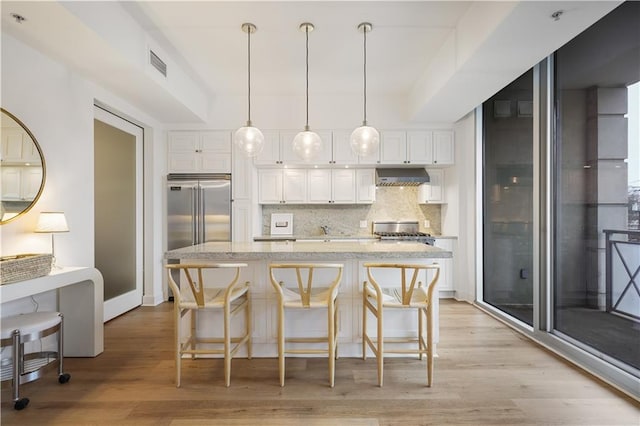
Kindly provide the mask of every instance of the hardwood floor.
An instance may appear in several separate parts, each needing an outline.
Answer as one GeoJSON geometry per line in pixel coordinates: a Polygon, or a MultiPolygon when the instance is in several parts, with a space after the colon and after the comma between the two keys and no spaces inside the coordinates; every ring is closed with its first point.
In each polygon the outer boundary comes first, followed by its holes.
{"type": "Polygon", "coordinates": [[[81,424],[104,425],[391,425],[463,424],[484,425],[640,425],[640,405],[537,346],[524,337],[469,304],[441,300],[441,339],[435,364],[433,388],[426,388],[425,362],[409,358],[386,358],[385,363],[385,387],[377,388],[375,359],[337,359],[335,389],[328,386],[326,358],[287,358],[286,387],[279,387],[277,359],[233,360],[231,388],[225,388],[222,361],[217,359],[184,360],[181,389],[174,386],[172,305],[167,303],[157,307],[142,307],[105,324],[105,352],[96,358],[71,358],[65,360],[65,370],[72,375],[71,382],[58,385],[54,372],[23,386],[23,394],[32,400],[22,412],[13,410],[9,388],[2,387],[2,425],[68,425],[81,424]]]}

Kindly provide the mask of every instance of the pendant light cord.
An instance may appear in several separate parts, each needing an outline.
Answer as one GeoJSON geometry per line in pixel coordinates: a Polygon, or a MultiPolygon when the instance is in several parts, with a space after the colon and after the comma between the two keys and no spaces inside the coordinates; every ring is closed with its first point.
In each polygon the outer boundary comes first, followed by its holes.
{"type": "Polygon", "coordinates": [[[252,125],[251,124],[251,72],[250,74],[251,66],[251,57],[250,53],[251,45],[250,39],[252,30],[250,26],[247,31],[248,37],[248,46],[247,50],[248,60],[248,126],[252,125]]]}
{"type": "Polygon", "coordinates": [[[367,121],[367,111],[366,107],[367,101],[367,76],[366,72],[367,68],[366,64],[367,64],[366,46],[366,42],[367,38],[366,39],[367,30],[366,25],[363,29],[364,39],[364,59],[363,63],[364,73],[363,71],[364,77],[364,116],[363,125],[365,125],[366,127],[367,121]]]}
{"type": "Polygon", "coordinates": [[[309,98],[308,94],[309,88],[309,38],[308,40],[309,27],[307,26],[305,27],[306,41],[306,123],[305,130],[308,130],[309,126],[308,124],[309,120],[308,121],[309,115],[309,98]]]}

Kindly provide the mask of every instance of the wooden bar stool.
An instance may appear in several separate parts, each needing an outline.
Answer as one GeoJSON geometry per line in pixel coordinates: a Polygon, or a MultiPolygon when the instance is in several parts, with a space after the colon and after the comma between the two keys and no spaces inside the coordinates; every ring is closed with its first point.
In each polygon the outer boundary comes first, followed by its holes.
{"type": "Polygon", "coordinates": [[[364,281],[363,292],[363,349],[363,359],[366,359],[367,344],[376,356],[378,367],[378,386],[383,387],[383,362],[385,353],[394,353],[417,354],[421,360],[424,353],[427,355],[427,381],[429,388],[432,384],[433,370],[433,312],[432,305],[434,290],[439,277],[440,268],[438,264],[424,265],[412,264],[365,263],[364,266],[367,270],[368,281],[364,281]],[[416,309],[418,316],[418,332],[417,338],[406,338],[384,339],[383,326],[383,312],[387,309],[416,309]],[[382,287],[374,276],[373,270],[382,271],[394,270],[398,272],[393,275],[393,286],[382,287]],[[375,341],[367,333],[367,314],[369,310],[377,320],[377,335],[375,341]],[[417,342],[417,349],[386,349],[385,343],[410,343],[417,342]],[[422,282],[418,281],[418,275],[421,270],[434,272],[433,277],[427,287],[422,287],[422,282]],[[423,331],[426,320],[426,340],[423,331]]]}
{"type": "MultiPolygon", "coordinates": [[[[271,264],[269,267],[271,283],[278,297],[278,348],[280,385],[284,387],[285,371],[285,354],[310,354],[327,353],[329,360],[329,378],[330,386],[334,387],[335,364],[337,345],[337,295],[342,276],[344,264],[325,264],[317,263],[295,264],[286,264],[271,264]],[[320,309],[327,309],[327,335],[323,337],[307,337],[285,338],[285,309],[297,309],[301,310],[320,309]],[[323,343],[327,343],[327,349],[286,349],[285,343],[323,343]],[[332,277],[335,273],[335,278],[329,279],[323,283],[314,282],[314,274],[315,270],[333,270],[332,277]],[[287,275],[286,270],[295,271],[295,279],[296,285],[287,286],[283,277],[287,275]]],[[[288,277],[288,281],[294,281],[288,277]]]]}
{"type": "Polygon", "coordinates": [[[249,282],[239,282],[240,268],[247,267],[246,263],[225,263],[223,264],[175,264],[165,265],[168,271],[169,281],[174,297],[175,348],[176,352],[176,388],[181,386],[181,359],[184,354],[190,354],[193,360],[197,355],[218,354],[224,354],[225,385],[230,387],[231,360],[233,356],[244,343],[247,348],[248,358],[251,359],[251,311],[249,287],[249,282]],[[197,313],[203,311],[217,311],[222,311],[223,319],[223,338],[202,338],[197,336],[197,313]],[[238,337],[231,337],[231,319],[242,310],[245,314],[245,330],[243,335],[238,337]],[[182,335],[181,318],[190,312],[190,333],[187,337],[182,335]],[[233,277],[222,282],[223,269],[235,269],[233,277]],[[201,344],[222,344],[224,348],[202,348],[201,344]],[[177,283],[171,271],[178,270],[180,278],[177,283]],[[209,281],[205,280],[205,271],[209,271],[208,277],[209,281]]]}
{"type": "Polygon", "coordinates": [[[12,393],[15,410],[22,410],[28,405],[29,399],[25,397],[20,398],[20,385],[40,378],[45,370],[51,367],[58,366],[58,381],[62,384],[70,381],[70,375],[63,372],[63,315],[57,312],[35,312],[2,318],[1,323],[1,341],[0,346],[3,350],[8,347],[12,347],[11,358],[2,358],[1,381],[12,380],[12,393]],[[52,351],[25,352],[25,344],[39,340],[57,333],[57,349],[52,351]]]}

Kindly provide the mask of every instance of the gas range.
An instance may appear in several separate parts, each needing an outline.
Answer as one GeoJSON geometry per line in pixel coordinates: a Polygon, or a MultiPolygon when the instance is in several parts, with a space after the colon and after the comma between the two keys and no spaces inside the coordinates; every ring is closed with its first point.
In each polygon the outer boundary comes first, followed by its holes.
{"type": "Polygon", "coordinates": [[[396,241],[417,242],[430,245],[434,245],[435,240],[430,234],[419,232],[419,221],[386,221],[384,222],[373,222],[372,229],[373,234],[378,237],[381,241],[396,241]]]}

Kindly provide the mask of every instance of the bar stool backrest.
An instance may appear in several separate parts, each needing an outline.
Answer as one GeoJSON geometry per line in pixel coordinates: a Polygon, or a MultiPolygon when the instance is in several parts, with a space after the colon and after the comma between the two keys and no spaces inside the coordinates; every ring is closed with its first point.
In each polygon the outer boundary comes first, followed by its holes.
{"type": "MultiPolygon", "coordinates": [[[[328,289],[326,302],[336,298],[343,271],[343,264],[337,264],[305,263],[307,264],[271,264],[269,267],[271,281],[272,285],[281,298],[283,295],[283,288],[284,282],[277,279],[275,271],[279,269],[294,269],[296,274],[296,281],[302,305],[305,307],[310,307],[312,288],[314,285],[314,269],[337,269],[336,277],[328,284],[328,289]],[[303,270],[306,270],[306,281],[303,277],[303,270]]],[[[317,282],[314,287],[320,287],[317,282]]]]}
{"type": "Polygon", "coordinates": [[[181,271],[180,276],[184,275],[188,283],[193,299],[199,308],[205,307],[205,280],[203,275],[203,271],[208,269],[225,268],[236,268],[235,273],[232,279],[226,286],[225,299],[232,292],[239,278],[240,272],[240,268],[248,266],[242,263],[218,263],[214,264],[174,264],[166,265],[168,272],[170,286],[178,304],[184,301],[182,299],[186,295],[181,289],[180,284],[176,282],[174,277],[171,273],[171,269],[181,271]]]}
{"type": "Polygon", "coordinates": [[[439,277],[440,269],[438,264],[425,265],[419,264],[402,264],[380,263],[365,263],[364,265],[367,269],[368,281],[373,284],[374,288],[377,292],[381,291],[381,287],[374,277],[372,270],[376,268],[388,268],[399,269],[401,274],[401,282],[399,299],[403,306],[409,306],[412,300],[415,289],[422,287],[422,281],[417,281],[419,272],[423,270],[427,271],[431,270],[435,272],[425,291],[427,296],[425,302],[429,304],[433,299],[433,293],[439,277]],[[408,275],[411,278],[408,280],[408,275]]]}

